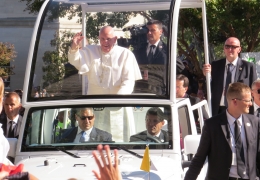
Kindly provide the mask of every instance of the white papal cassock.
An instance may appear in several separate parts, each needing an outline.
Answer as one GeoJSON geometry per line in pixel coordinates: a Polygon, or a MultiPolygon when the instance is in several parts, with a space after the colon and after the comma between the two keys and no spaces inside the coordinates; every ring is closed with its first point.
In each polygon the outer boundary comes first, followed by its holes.
{"type": "Polygon", "coordinates": [[[141,73],[134,55],[131,51],[125,48],[118,46],[113,47],[110,52],[106,53],[102,52],[100,45],[90,45],[78,50],[69,50],[68,57],[70,63],[78,69],[78,73],[83,75],[87,75],[88,79],[88,89],[87,94],[91,95],[96,94],[132,94],[134,86],[136,80],[142,79],[141,73]]]}

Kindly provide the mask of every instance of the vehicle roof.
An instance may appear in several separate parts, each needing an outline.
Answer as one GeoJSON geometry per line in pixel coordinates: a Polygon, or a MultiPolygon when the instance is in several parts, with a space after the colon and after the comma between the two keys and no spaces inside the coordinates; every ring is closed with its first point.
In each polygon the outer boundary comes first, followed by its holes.
{"type": "MultiPolygon", "coordinates": [[[[89,12],[93,12],[102,11],[102,9],[107,11],[110,10],[117,11],[128,10],[128,11],[135,10],[139,10],[137,9],[143,10],[145,6],[145,9],[156,10],[165,9],[169,9],[170,4],[172,0],[120,0],[98,0],[100,1],[92,0],[55,0],[53,1],[62,2],[85,5],[85,7],[89,12]]],[[[180,8],[201,8],[203,4],[203,0],[181,0],[181,4],[180,8]]]]}

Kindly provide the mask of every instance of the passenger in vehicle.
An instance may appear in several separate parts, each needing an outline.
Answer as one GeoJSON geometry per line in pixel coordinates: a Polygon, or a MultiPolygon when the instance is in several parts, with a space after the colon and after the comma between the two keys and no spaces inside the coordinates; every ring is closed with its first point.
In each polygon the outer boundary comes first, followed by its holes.
{"type": "Polygon", "coordinates": [[[247,61],[240,58],[239,55],[242,49],[240,45],[240,40],[235,37],[229,37],[225,42],[223,47],[225,55],[225,58],[215,61],[213,61],[211,65],[209,64],[204,64],[203,69],[203,73],[205,76],[208,72],[211,76],[211,84],[212,102],[211,100],[212,108],[212,116],[220,113],[225,111],[227,107],[227,102],[224,100],[226,99],[225,95],[229,84],[235,82],[241,82],[249,86],[251,86],[253,82],[257,79],[256,69],[255,64],[247,61]]]}
{"type": "Polygon", "coordinates": [[[60,141],[62,143],[74,142],[75,143],[94,142],[112,141],[112,136],[111,134],[107,132],[94,127],[95,117],[94,113],[93,108],[80,108],[76,110],[76,112],[75,117],[78,123],[78,127],[71,128],[64,132],[60,141]]]}
{"type": "Polygon", "coordinates": [[[147,112],[145,118],[146,128],[147,130],[141,132],[130,137],[130,142],[139,141],[147,141],[161,143],[168,142],[169,140],[168,134],[166,131],[162,130],[162,128],[164,124],[164,114],[160,108],[156,107],[151,107],[147,112]]]}
{"type": "Polygon", "coordinates": [[[18,138],[20,132],[20,128],[22,123],[22,116],[20,115],[19,114],[21,106],[21,101],[20,97],[17,93],[13,92],[7,93],[4,99],[4,108],[6,115],[6,117],[2,119],[0,119],[0,124],[1,122],[4,133],[5,137],[10,138],[18,138]]]}
{"type": "Polygon", "coordinates": [[[131,51],[125,48],[119,46],[115,46],[117,39],[111,26],[105,26],[100,29],[99,35],[100,45],[88,45],[80,49],[82,42],[84,38],[81,32],[76,34],[73,38],[68,54],[69,62],[73,65],[79,70],[78,73],[83,75],[87,75],[88,79],[88,89],[87,94],[91,95],[96,94],[132,94],[136,79],[137,80],[142,79],[140,71],[134,55],[131,51]]]}
{"type": "MultiPolygon", "coordinates": [[[[200,102],[200,98],[192,96],[186,93],[188,89],[189,85],[189,79],[185,76],[182,74],[178,74],[176,77],[176,98],[189,98],[190,100],[191,105],[194,105],[200,102]]],[[[201,131],[200,127],[198,111],[196,110],[193,111],[193,112],[197,129],[198,133],[202,132],[201,131]]],[[[208,113],[206,111],[204,105],[202,108],[203,117],[204,119],[208,119],[209,117],[208,113]]]]}

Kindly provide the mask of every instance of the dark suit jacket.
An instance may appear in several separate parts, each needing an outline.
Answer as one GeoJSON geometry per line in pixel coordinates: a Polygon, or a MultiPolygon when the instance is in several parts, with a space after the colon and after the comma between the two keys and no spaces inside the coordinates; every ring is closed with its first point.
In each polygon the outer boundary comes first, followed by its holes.
{"type": "MultiPolygon", "coordinates": [[[[107,132],[94,127],[93,128],[90,134],[89,142],[94,142],[101,141],[99,142],[106,141],[112,141],[112,136],[111,134],[107,132]]],[[[63,143],[67,143],[74,142],[74,140],[76,137],[78,129],[78,127],[74,127],[74,128],[67,129],[62,135],[61,140],[58,142],[63,143]]]]}
{"type": "Polygon", "coordinates": [[[166,44],[161,41],[160,41],[157,46],[154,54],[153,58],[150,63],[148,62],[147,53],[147,49],[148,43],[144,46],[137,50],[134,50],[133,53],[134,53],[136,58],[139,65],[142,64],[161,64],[165,65],[167,60],[167,49],[166,44]]]}
{"type": "MultiPolygon", "coordinates": [[[[22,123],[22,119],[23,117],[19,115],[19,117],[17,123],[14,128],[13,131],[14,129],[14,137],[12,138],[16,138],[18,139],[20,131],[20,128],[22,123]]],[[[6,137],[8,136],[7,131],[8,131],[7,128],[7,118],[5,117],[2,119],[0,119],[0,123],[2,124],[3,132],[4,132],[4,136],[6,137]]]]}
{"type": "MultiPolygon", "coordinates": [[[[130,142],[139,141],[145,141],[150,139],[147,139],[147,130],[146,130],[144,131],[143,131],[134,135],[133,134],[130,138],[130,142]]],[[[162,130],[161,131],[161,132],[158,139],[163,143],[166,142],[170,141],[169,140],[168,133],[166,131],[162,130]]]]}
{"type": "MultiPolygon", "coordinates": [[[[226,111],[205,121],[199,146],[197,152],[192,160],[188,170],[185,177],[185,180],[195,180],[200,172],[207,157],[208,157],[208,167],[207,174],[205,180],[228,180],[230,170],[232,161],[232,154],[230,138],[227,135],[227,126],[228,122],[227,120],[226,111]]],[[[260,159],[259,140],[260,126],[259,119],[252,115],[246,114],[242,115],[244,125],[247,144],[248,163],[249,169],[249,176],[250,180],[255,180],[257,174],[256,170],[260,168],[260,159]]]]}
{"type": "MultiPolygon", "coordinates": [[[[227,59],[222,59],[217,61],[213,61],[211,65],[212,69],[211,74],[211,83],[212,103],[212,116],[218,114],[219,106],[221,98],[223,91],[223,84],[226,60],[227,59]]],[[[257,78],[256,69],[254,64],[241,59],[242,58],[238,58],[238,59],[234,81],[235,82],[241,82],[251,87],[251,85],[257,78]]]]}

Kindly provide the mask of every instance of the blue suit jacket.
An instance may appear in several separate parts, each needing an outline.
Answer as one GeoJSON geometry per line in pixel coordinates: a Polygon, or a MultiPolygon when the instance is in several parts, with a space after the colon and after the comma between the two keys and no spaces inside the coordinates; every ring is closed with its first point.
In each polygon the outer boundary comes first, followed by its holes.
{"type": "MultiPolygon", "coordinates": [[[[94,127],[93,128],[90,134],[89,142],[94,142],[101,141],[99,142],[106,141],[112,141],[112,136],[111,134],[107,132],[94,127]]],[[[74,128],[68,129],[64,132],[63,133],[60,141],[58,142],[63,143],[69,143],[74,142],[74,140],[76,137],[78,129],[78,127],[72,127],[74,128]]]]}

